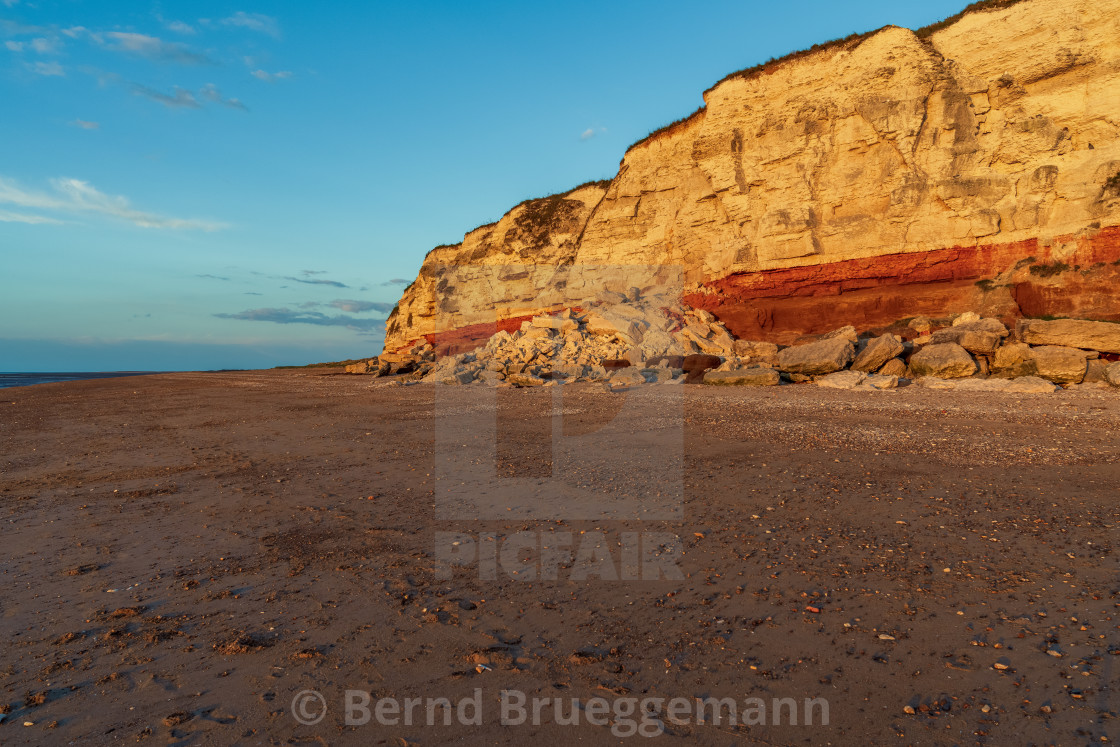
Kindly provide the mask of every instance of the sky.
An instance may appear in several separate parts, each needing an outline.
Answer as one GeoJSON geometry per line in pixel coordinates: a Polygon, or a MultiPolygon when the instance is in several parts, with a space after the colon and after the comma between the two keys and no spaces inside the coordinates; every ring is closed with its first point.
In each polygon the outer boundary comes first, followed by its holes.
{"type": "Polygon", "coordinates": [[[189,370],[268,367],[367,357],[380,352],[385,318],[429,250],[499,217],[518,202],[614,175],[628,145],[702,105],[702,92],[724,75],[812,44],[889,24],[916,28],[954,14],[965,2],[677,2],[367,2],[361,3],[89,2],[82,0],[0,0],[0,371],[189,370]]]}

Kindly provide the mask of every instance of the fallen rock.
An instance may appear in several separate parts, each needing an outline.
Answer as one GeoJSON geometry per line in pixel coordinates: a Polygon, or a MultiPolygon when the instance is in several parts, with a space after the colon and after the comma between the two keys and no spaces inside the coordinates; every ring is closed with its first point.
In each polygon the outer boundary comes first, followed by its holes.
{"type": "Polygon", "coordinates": [[[996,319],[984,319],[958,324],[954,321],[954,326],[936,331],[931,335],[930,344],[938,344],[951,342],[957,344],[972,353],[986,355],[992,355],[1003,340],[1009,333],[1006,327],[996,319]]]}
{"type": "Polygon", "coordinates": [[[898,358],[894,358],[888,361],[878,370],[878,374],[886,376],[903,377],[906,375],[907,369],[905,362],[898,358]]]}
{"type": "Polygon", "coordinates": [[[956,326],[976,322],[981,319],[980,315],[975,312],[969,311],[961,314],[953,320],[952,325],[956,326]]]}
{"type": "Polygon", "coordinates": [[[547,383],[545,380],[535,375],[523,373],[513,373],[506,376],[506,381],[516,386],[523,387],[543,386],[547,383]]]}
{"type": "Polygon", "coordinates": [[[1024,377],[1016,379],[973,379],[969,378],[952,380],[933,377],[924,377],[916,382],[921,386],[932,389],[945,390],[988,392],[1028,393],[1051,393],[1059,389],[1055,385],[1037,377],[1024,377]]]}
{"type": "Polygon", "coordinates": [[[849,325],[840,328],[824,334],[821,338],[823,340],[840,338],[845,339],[853,343],[857,342],[858,338],[857,332],[854,326],[849,325]]]}
{"type": "Polygon", "coordinates": [[[1085,352],[1077,348],[1051,345],[1032,348],[1031,352],[1038,374],[1042,378],[1055,383],[1079,383],[1084,379],[1087,369],[1087,361],[1085,352]]]}
{"type": "Polygon", "coordinates": [[[1120,353],[1120,323],[1066,319],[1050,320],[1024,319],[1019,321],[1016,328],[1018,337],[1021,341],[1034,345],[1048,345],[1077,348],[1114,353],[1120,353]]]}
{"type": "Polygon", "coordinates": [[[752,362],[773,365],[777,364],[778,347],[775,343],[741,340],[734,340],[732,344],[732,352],[742,358],[749,358],[752,362]]]}
{"type": "Polygon", "coordinates": [[[934,377],[946,379],[961,378],[970,376],[976,372],[976,364],[970,354],[962,347],[954,342],[931,344],[923,348],[911,357],[909,367],[912,373],[917,377],[934,377]]]}
{"type": "Polygon", "coordinates": [[[1109,362],[1099,359],[1092,359],[1087,361],[1087,369],[1082,383],[1098,383],[1106,381],[1106,373],[1109,366],[1109,362]]]}
{"type": "Polygon", "coordinates": [[[1120,387],[1120,362],[1113,362],[1107,367],[1105,374],[1105,381],[1115,387],[1120,387]]]}
{"type": "Polygon", "coordinates": [[[659,367],[663,365],[668,368],[679,369],[684,369],[684,356],[678,355],[660,355],[653,357],[646,361],[647,366],[652,367],[659,367]]]}
{"type": "Polygon", "coordinates": [[[705,371],[717,368],[722,364],[722,360],[718,356],[701,354],[694,354],[683,357],[682,368],[687,374],[685,383],[702,383],[705,371]]]}
{"type": "Polygon", "coordinates": [[[865,348],[857,355],[852,363],[851,368],[856,371],[869,372],[882,368],[887,362],[901,354],[904,350],[904,345],[891,334],[885,334],[868,342],[865,348]]]}
{"type": "Polygon", "coordinates": [[[867,379],[867,375],[861,371],[849,370],[830,374],[816,380],[817,385],[825,388],[844,389],[848,390],[853,389],[861,384],[867,379]]]}
{"type": "Polygon", "coordinates": [[[703,383],[710,385],[753,386],[777,386],[780,382],[780,374],[775,369],[762,367],[753,367],[732,371],[708,371],[703,374],[703,383]]]}
{"type": "Polygon", "coordinates": [[[895,375],[872,374],[867,376],[861,387],[882,390],[893,389],[898,387],[899,377],[895,375]]]}
{"type": "Polygon", "coordinates": [[[844,337],[838,336],[807,344],[792,346],[778,352],[778,368],[784,372],[808,375],[825,375],[844,369],[854,359],[854,348],[851,341],[844,337]]]}
{"type": "Polygon", "coordinates": [[[1008,343],[997,349],[992,358],[990,366],[991,375],[999,377],[1012,378],[1037,375],[1038,371],[1030,345],[1023,343],[1008,343]]]}
{"type": "Polygon", "coordinates": [[[639,369],[633,366],[619,369],[612,373],[609,380],[612,385],[633,386],[647,383],[647,379],[639,369]]]}

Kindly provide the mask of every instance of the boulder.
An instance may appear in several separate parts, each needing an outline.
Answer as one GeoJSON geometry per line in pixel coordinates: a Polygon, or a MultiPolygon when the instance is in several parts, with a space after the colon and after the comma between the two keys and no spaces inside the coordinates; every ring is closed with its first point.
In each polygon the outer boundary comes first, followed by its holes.
{"type": "Polygon", "coordinates": [[[852,370],[866,372],[876,371],[882,367],[890,360],[901,354],[904,349],[904,345],[891,334],[885,334],[869,341],[862,351],[856,356],[851,366],[852,370]]]}
{"type": "Polygon", "coordinates": [[[996,319],[984,319],[959,324],[954,321],[954,326],[936,331],[931,335],[930,344],[936,344],[952,342],[957,344],[972,353],[986,355],[992,355],[1003,340],[1009,333],[1006,327],[996,319]]]}
{"type": "Polygon", "coordinates": [[[878,374],[886,376],[903,377],[907,374],[907,368],[906,363],[899,358],[894,358],[888,361],[878,370],[878,374]]]}
{"type": "Polygon", "coordinates": [[[848,370],[834,373],[824,376],[816,380],[817,385],[825,388],[844,389],[848,390],[856,388],[866,380],[867,375],[860,371],[848,370]]]}
{"type": "Polygon", "coordinates": [[[361,374],[376,373],[379,368],[379,362],[377,357],[371,359],[360,361],[351,365],[347,365],[344,369],[346,373],[357,374],[361,374]]]}
{"type": "Polygon", "coordinates": [[[701,383],[703,380],[704,372],[717,368],[721,365],[722,361],[718,356],[699,354],[684,356],[682,363],[682,369],[687,373],[686,383],[701,383]]]}
{"type": "Polygon", "coordinates": [[[743,358],[748,358],[756,362],[761,362],[773,365],[777,364],[778,347],[775,343],[741,340],[734,340],[731,348],[733,353],[743,358]]]}
{"type": "Polygon", "coordinates": [[[1057,346],[1077,348],[1113,353],[1120,353],[1120,323],[1069,319],[1048,320],[1025,319],[1018,321],[1017,330],[1018,338],[1023,342],[1035,345],[1057,346]]]}
{"type": "Polygon", "coordinates": [[[1097,359],[1087,360],[1087,369],[1082,383],[1097,383],[1106,381],[1106,375],[1109,364],[1107,361],[1097,359]]]}
{"type": "Polygon", "coordinates": [[[613,372],[610,377],[610,384],[615,385],[629,386],[645,384],[647,381],[641,370],[632,366],[619,369],[613,372]]]}
{"type": "Polygon", "coordinates": [[[647,366],[654,367],[660,367],[663,365],[669,368],[680,369],[684,369],[684,356],[678,355],[660,355],[653,357],[646,361],[647,366]]]}
{"type": "Polygon", "coordinates": [[[955,326],[976,322],[981,319],[980,315],[975,312],[969,311],[961,314],[954,319],[952,323],[955,326]]]}
{"type": "Polygon", "coordinates": [[[654,383],[660,383],[673,380],[679,369],[675,369],[664,367],[651,367],[640,369],[640,372],[644,377],[647,382],[654,383]]]}
{"type": "Polygon", "coordinates": [[[851,341],[842,336],[836,336],[808,344],[792,346],[778,352],[778,368],[782,371],[807,375],[824,375],[843,369],[854,359],[854,348],[851,341]]]}
{"type": "Polygon", "coordinates": [[[931,322],[927,317],[919,316],[910,320],[908,324],[909,328],[914,330],[920,335],[924,335],[929,333],[931,329],[931,322]]]}
{"type": "Polygon", "coordinates": [[[857,332],[854,326],[850,325],[845,326],[831,331],[821,336],[822,340],[838,338],[845,339],[853,343],[857,342],[858,338],[857,332]]]}
{"type": "Polygon", "coordinates": [[[929,376],[946,379],[961,378],[970,376],[976,372],[976,364],[970,354],[962,347],[954,342],[933,344],[927,345],[911,357],[909,366],[912,373],[917,377],[924,377],[929,376]]]}
{"type": "Polygon", "coordinates": [[[1104,380],[1108,383],[1115,387],[1120,387],[1120,362],[1114,362],[1109,364],[1105,372],[1104,380]]]}
{"type": "Polygon", "coordinates": [[[870,374],[863,383],[860,388],[868,388],[880,390],[893,389],[898,387],[899,377],[895,375],[870,374]]]}
{"type": "Polygon", "coordinates": [[[626,359],[607,359],[602,362],[602,366],[608,371],[613,371],[619,369],[630,367],[632,365],[630,361],[626,359]]]}
{"type": "Polygon", "coordinates": [[[1077,348],[1052,345],[1031,348],[1031,352],[1039,377],[1055,383],[1079,383],[1084,379],[1087,369],[1087,360],[1085,352],[1077,348]]]}
{"type": "Polygon", "coordinates": [[[1055,385],[1040,378],[1031,376],[1014,379],[973,379],[969,378],[950,380],[931,377],[925,377],[918,380],[919,385],[928,388],[944,390],[990,392],[1029,393],[1052,393],[1058,389],[1055,385]]]}
{"type": "Polygon", "coordinates": [[[780,374],[772,368],[754,367],[732,371],[708,371],[703,374],[703,384],[713,385],[758,386],[774,386],[780,384],[780,374]]]}
{"type": "Polygon", "coordinates": [[[1007,378],[1012,378],[1037,375],[1038,371],[1030,345],[1023,343],[1007,343],[996,350],[991,360],[990,367],[990,372],[992,376],[1007,378]]]}
{"type": "Polygon", "coordinates": [[[507,375],[506,380],[510,383],[520,387],[527,387],[542,386],[548,383],[543,379],[535,375],[524,373],[518,373],[507,375]]]}

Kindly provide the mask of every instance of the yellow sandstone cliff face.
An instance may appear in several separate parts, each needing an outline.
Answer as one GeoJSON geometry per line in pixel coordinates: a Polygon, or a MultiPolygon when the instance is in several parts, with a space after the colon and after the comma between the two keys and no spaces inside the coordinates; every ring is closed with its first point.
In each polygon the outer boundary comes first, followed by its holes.
{"type": "Polygon", "coordinates": [[[738,335],[782,341],[849,323],[876,326],[919,313],[937,315],[970,308],[1005,317],[1048,314],[1120,319],[1120,302],[1113,294],[1120,270],[1120,140],[1120,0],[1028,0],[985,6],[928,35],[893,27],[726,79],[705,93],[706,106],[692,117],[630,148],[612,182],[521,205],[497,222],[468,234],[461,245],[434,249],[388,323],[387,351],[417,340],[579,302],[603,288],[619,291],[682,279],[689,304],[710,309],[738,335]],[[483,271],[481,265],[523,265],[526,271],[483,271]],[[595,273],[577,268],[627,267],[625,271],[595,273]]]}

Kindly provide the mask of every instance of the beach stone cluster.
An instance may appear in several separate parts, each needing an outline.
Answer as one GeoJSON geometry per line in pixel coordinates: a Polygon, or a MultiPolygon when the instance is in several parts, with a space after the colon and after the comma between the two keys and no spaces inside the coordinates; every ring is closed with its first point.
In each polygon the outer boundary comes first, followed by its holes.
{"type": "Polygon", "coordinates": [[[921,317],[910,319],[903,332],[861,333],[849,325],[791,346],[735,338],[708,310],[687,308],[660,296],[641,297],[635,288],[622,299],[602,300],[533,317],[512,332],[500,331],[478,349],[436,359],[434,347],[426,341],[402,353],[385,354],[347,369],[356,373],[411,374],[410,379],[439,384],[520,387],[552,386],[581,381],[598,381],[614,389],[649,384],[704,384],[716,386],[767,386],[811,382],[825,388],[879,390],[912,384],[933,388],[973,391],[1052,392],[1059,388],[1085,384],[1120,387],[1120,323],[1066,319],[1051,320],[1021,319],[1011,329],[1000,320],[968,312],[937,321],[921,317]]]}

